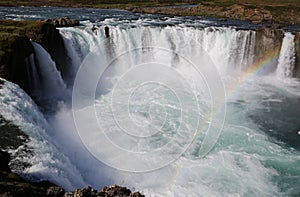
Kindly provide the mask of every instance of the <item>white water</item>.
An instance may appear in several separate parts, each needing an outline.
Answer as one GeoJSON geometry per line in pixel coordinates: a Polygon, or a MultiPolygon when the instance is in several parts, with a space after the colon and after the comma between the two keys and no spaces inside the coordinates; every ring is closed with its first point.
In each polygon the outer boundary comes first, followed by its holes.
{"type": "MultiPolygon", "coordinates": [[[[171,138],[175,138],[173,149],[176,156],[176,150],[186,145],[187,136],[193,135],[193,129],[199,114],[204,122],[203,133],[199,134],[185,153],[177,160],[164,168],[145,173],[130,173],[118,169],[134,171],[129,168],[144,169],[145,165],[153,160],[145,158],[127,157],[108,145],[105,138],[89,138],[96,148],[103,149],[101,161],[111,164],[114,168],[109,167],[98,161],[83,144],[84,137],[78,135],[78,129],[83,129],[87,134],[99,130],[97,123],[91,118],[89,98],[83,98],[77,108],[85,112],[75,126],[72,111],[68,105],[69,100],[61,104],[59,110],[45,120],[33,103],[24,112],[16,107],[0,111],[7,111],[5,118],[24,125],[29,123],[21,117],[30,117],[38,112],[37,119],[32,126],[38,126],[37,130],[22,128],[26,133],[34,132],[30,135],[33,139],[32,143],[36,146],[36,161],[41,163],[42,169],[34,161],[32,169],[40,176],[52,180],[69,189],[89,184],[96,188],[109,184],[120,184],[143,192],[149,196],[284,196],[279,184],[274,180],[281,176],[280,171],[286,165],[293,166],[295,179],[286,178],[293,187],[299,183],[296,179],[299,173],[299,152],[282,148],[278,143],[274,143],[248,115],[248,111],[264,109],[265,103],[282,102],[286,94],[295,99],[298,95],[293,94],[299,85],[279,84],[274,85],[275,93],[270,93],[266,87],[277,81],[262,77],[247,81],[240,87],[238,92],[229,96],[226,103],[227,113],[225,125],[214,149],[204,159],[201,147],[207,126],[214,121],[223,122],[219,119],[222,107],[218,105],[211,109],[211,104],[219,100],[212,100],[210,96],[219,97],[213,89],[218,87],[222,89],[223,85],[219,80],[224,79],[226,94],[236,80],[235,75],[241,74],[253,63],[255,31],[240,31],[230,28],[218,28],[210,27],[203,30],[176,26],[123,28],[110,26],[110,38],[105,37],[103,29],[99,29],[96,36],[90,29],[64,28],[60,30],[67,46],[68,53],[73,62],[73,73],[76,73],[83,58],[89,51],[94,52],[90,59],[85,59],[82,71],[83,75],[80,93],[86,96],[92,95],[89,88],[96,89],[95,111],[104,132],[118,145],[127,150],[146,152],[162,145],[171,138]],[[129,99],[125,96],[143,81],[151,80],[162,80],[176,91],[179,96],[193,93],[198,100],[196,106],[185,104],[187,98],[182,97],[183,109],[172,94],[162,87],[156,89],[151,86],[140,86],[129,99]],[[116,112],[117,121],[127,120],[119,123],[135,135],[141,135],[135,128],[146,125],[142,131],[149,131],[141,134],[147,135],[160,126],[164,133],[148,140],[136,140],[122,133],[111,113],[116,112]],[[193,118],[182,122],[181,138],[171,131],[176,130],[179,116],[176,109],[182,109],[183,117],[193,118]],[[102,76],[99,83],[94,84],[93,77],[99,76],[102,66],[110,63],[112,58],[114,60],[102,76]],[[128,116],[123,109],[124,98],[128,99],[132,117],[128,116]],[[157,67],[155,62],[165,65],[164,69],[157,67]],[[111,102],[116,107],[113,112],[109,109],[111,102]],[[212,62],[205,58],[206,52],[210,55],[212,62]],[[151,69],[140,66],[147,62],[151,69]],[[161,117],[162,113],[167,121],[166,125],[161,117]],[[116,99],[114,103],[110,101],[111,96],[116,99]],[[197,105],[201,113],[195,113],[197,105]],[[40,138],[49,143],[45,146],[40,138]],[[205,75],[198,74],[199,69],[205,75]],[[214,115],[206,118],[209,113],[214,115]],[[110,156],[115,156],[112,161],[110,156]]],[[[38,55],[39,65],[49,65],[41,68],[48,82],[57,81],[45,85],[43,91],[49,89],[50,96],[68,92],[53,62],[39,45],[35,45],[36,51],[41,50],[38,55]]],[[[290,46],[291,36],[286,34],[281,53],[278,68],[276,72],[271,74],[271,78],[277,76],[281,67],[286,67],[285,72],[292,69],[293,64],[285,64],[293,55],[290,46]]],[[[8,98],[20,98],[14,94],[22,91],[17,88],[16,92],[1,89],[8,98]]],[[[173,153],[168,150],[159,154],[166,157],[173,153]]],[[[218,124],[211,126],[216,135],[218,124]]],[[[165,159],[159,155],[152,155],[152,158],[165,159]]],[[[18,105],[24,103],[12,101],[18,105]]],[[[9,103],[5,107],[15,106],[9,103]]],[[[13,86],[7,83],[7,87],[13,86]]],[[[29,175],[33,171],[28,170],[29,175]]]]}
{"type": "Polygon", "coordinates": [[[61,73],[57,70],[55,62],[52,60],[50,54],[40,45],[34,42],[32,42],[36,59],[36,64],[33,64],[32,67],[33,72],[35,75],[31,76],[34,78],[32,82],[34,83],[32,87],[38,88],[37,90],[33,90],[34,94],[35,92],[40,93],[37,95],[33,95],[39,98],[36,99],[42,101],[47,100],[53,102],[57,100],[61,100],[68,97],[67,92],[67,88],[61,76],[61,73]]]}
{"type": "Polygon", "coordinates": [[[1,115],[7,120],[12,122],[28,135],[30,138],[27,149],[33,149],[33,156],[27,155],[27,158],[19,158],[22,160],[31,164],[32,165],[23,172],[28,178],[35,180],[48,180],[54,183],[63,185],[67,189],[71,189],[75,187],[86,185],[76,168],[63,153],[55,147],[53,139],[54,134],[53,129],[48,123],[43,114],[41,113],[36,105],[28,95],[18,86],[10,82],[0,79],[4,81],[4,85],[0,89],[0,107],[1,115]]]}
{"type": "Polygon", "coordinates": [[[293,76],[293,72],[295,65],[295,54],[296,54],[295,50],[294,35],[288,32],[286,33],[285,34],[283,40],[280,54],[278,62],[278,65],[276,73],[277,73],[278,77],[283,78],[288,78],[293,76]]]}

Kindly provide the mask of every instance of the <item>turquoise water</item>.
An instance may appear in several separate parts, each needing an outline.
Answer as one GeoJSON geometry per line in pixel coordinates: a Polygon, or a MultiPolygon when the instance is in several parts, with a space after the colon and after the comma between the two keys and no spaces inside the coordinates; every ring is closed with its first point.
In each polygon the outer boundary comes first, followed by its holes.
{"type": "MultiPolygon", "coordinates": [[[[166,16],[133,14],[126,11],[112,10],[50,8],[21,8],[0,8],[0,17],[17,20],[28,19],[40,19],[67,16],[81,20],[81,27],[59,29],[68,52],[75,78],[75,85],[66,89],[59,72],[54,72],[44,69],[43,74],[49,77],[48,81],[59,81],[58,85],[50,82],[41,92],[45,99],[49,93],[60,96],[54,103],[58,110],[54,113],[41,113],[36,105],[16,85],[6,82],[6,87],[1,89],[1,115],[19,126],[33,139],[29,146],[36,149],[32,162],[32,166],[23,172],[28,176],[37,179],[45,178],[63,186],[68,190],[87,185],[91,185],[96,188],[109,184],[121,184],[143,192],[148,196],[294,196],[300,195],[300,120],[300,83],[298,79],[279,76],[276,70],[267,74],[251,75],[241,83],[238,79],[245,75],[243,68],[251,66],[254,47],[255,32],[250,30],[238,31],[233,27],[214,27],[228,25],[214,19],[179,18],[166,16]],[[73,98],[59,99],[64,91],[73,92],[73,98]],[[110,27],[110,38],[106,38],[103,29],[105,25],[110,27]],[[213,149],[203,155],[203,145],[213,149]],[[90,29],[94,23],[98,26],[97,34],[90,29]]],[[[45,51],[37,56],[43,62],[51,62],[45,51]]],[[[241,28],[256,27],[246,23],[230,21],[241,28]]],[[[282,66],[291,67],[288,62],[282,66]]],[[[36,51],[39,46],[35,44],[36,51]]]]}

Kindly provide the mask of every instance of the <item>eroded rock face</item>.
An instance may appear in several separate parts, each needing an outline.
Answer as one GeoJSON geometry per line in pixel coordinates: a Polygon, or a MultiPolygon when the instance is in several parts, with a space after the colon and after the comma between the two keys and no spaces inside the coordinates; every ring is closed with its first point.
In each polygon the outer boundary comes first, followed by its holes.
{"type": "Polygon", "coordinates": [[[18,36],[12,36],[7,38],[3,37],[1,38],[2,43],[6,43],[4,54],[0,57],[0,77],[4,78],[17,84],[23,89],[28,92],[29,92],[29,81],[27,73],[26,62],[26,58],[30,56],[33,52],[33,46],[32,46],[29,38],[18,36]]]}
{"type": "Polygon", "coordinates": [[[68,68],[68,61],[66,49],[64,44],[63,39],[58,30],[51,24],[46,23],[42,26],[41,31],[42,37],[39,43],[41,44],[46,51],[50,54],[51,58],[56,64],[57,68],[61,73],[63,78],[65,78],[65,77],[69,71],[68,68]]]}
{"type": "Polygon", "coordinates": [[[31,43],[31,40],[42,45],[44,49],[48,52],[55,63],[59,71],[61,71],[63,79],[69,71],[67,66],[69,65],[66,51],[63,40],[59,32],[54,25],[39,21],[19,21],[1,20],[0,23],[0,77],[4,78],[20,86],[24,90],[30,94],[30,69],[27,59],[28,61],[29,56],[34,54],[34,49],[31,43]]]}
{"type": "Polygon", "coordinates": [[[273,59],[274,69],[276,69],[277,62],[281,47],[284,34],[283,30],[278,29],[266,28],[261,28],[263,29],[258,29],[256,30],[255,39],[255,50],[254,55],[255,59],[254,60],[254,64],[258,64],[263,60],[265,60],[271,58],[273,59]]]}

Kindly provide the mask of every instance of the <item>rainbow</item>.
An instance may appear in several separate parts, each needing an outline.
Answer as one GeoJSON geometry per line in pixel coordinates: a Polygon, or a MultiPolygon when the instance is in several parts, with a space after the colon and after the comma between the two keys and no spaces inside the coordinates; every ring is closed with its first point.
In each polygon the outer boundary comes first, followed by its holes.
{"type": "Polygon", "coordinates": [[[273,62],[278,59],[280,52],[280,47],[277,47],[272,50],[267,51],[261,59],[255,61],[255,63],[248,67],[246,71],[243,72],[245,73],[241,75],[234,84],[233,84],[227,89],[226,94],[228,96],[230,96],[236,92],[243,83],[252,77],[260,75],[264,73],[270,72],[272,69],[272,62],[273,62]]]}
{"type": "MultiPolygon", "coordinates": [[[[227,88],[226,95],[227,99],[229,97],[239,90],[239,89],[242,85],[244,83],[249,79],[255,76],[258,76],[264,73],[270,72],[272,68],[272,62],[276,61],[278,59],[280,52],[280,47],[277,47],[272,50],[267,51],[263,56],[264,57],[256,61],[250,66],[247,69],[237,80],[232,85],[227,88]]],[[[173,187],[176,183],[177,178],[180,174],[182,167],[177,163],[175,167],[175,169],[171,177],[170,183],[168,186],[169,191],[173,191],[172,189],[173,187]]],[[[215,113],[209,114],[212,115],[218,112],[213,112],[215,113]]]]}

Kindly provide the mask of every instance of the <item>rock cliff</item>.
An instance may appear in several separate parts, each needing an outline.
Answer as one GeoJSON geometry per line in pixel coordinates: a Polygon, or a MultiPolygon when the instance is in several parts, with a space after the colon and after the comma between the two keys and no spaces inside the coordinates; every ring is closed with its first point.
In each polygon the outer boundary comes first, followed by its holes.
{"type": "MultiPolygon", "coordinates": [[[[67,56],[63,40],[59,32],[53,24],[49,22],[41,21],[20,21],[0,20],[0,77],[4,78],[17,84],[28,93],[30,93],[29,80],[30,75],[28,65],[26,62],[29,56],[35,52],[31,43],[31,40],[36,42],[42,45],[45,50],[51,55],[51,57],[56,64],[58,68],[61,72],[63,77],[68,72],[67,68],[68,62],[67,56]]],[[[73,20],[72,26],[77,25],[75,24],[73,20]]]]}
{"type": "MultiPolygon", "coordinates": [[[[272,58],[273,56],[274,66],[278,65],[277,64],[278,58],[280,51],[284,35],[284,31],[280,29],[266,28],[256,29],[255,45],[255,49],[254,56],[255,56],[254,63],[255,65],[259,65],[261,61],[262,61],[268,58],[272,58]]],[[[273,68],[276,69],[276,67],[273,68]]]]}

